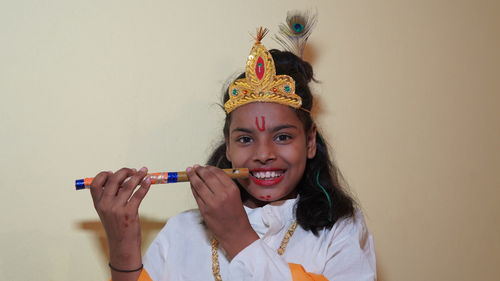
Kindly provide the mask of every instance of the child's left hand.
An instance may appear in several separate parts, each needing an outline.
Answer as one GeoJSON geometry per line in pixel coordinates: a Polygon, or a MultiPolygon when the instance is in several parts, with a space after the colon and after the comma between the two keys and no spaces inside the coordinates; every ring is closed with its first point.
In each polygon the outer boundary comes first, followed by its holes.
{"type": "Polygon", "coordinates": [[[259,238],[252,228],[250,224],[242,203],[238,186],[221,169],[211,166],[204,167],[197,165],[186,169],[190,181],[193,194],[205,223],[210,230],[215,236],[228,255],[230,260],[246,247],[259,238]]]}

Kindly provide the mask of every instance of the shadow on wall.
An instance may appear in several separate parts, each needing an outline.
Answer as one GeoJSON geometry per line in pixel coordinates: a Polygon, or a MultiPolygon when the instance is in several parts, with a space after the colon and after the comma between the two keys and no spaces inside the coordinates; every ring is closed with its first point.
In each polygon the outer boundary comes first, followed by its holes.
{"type": "MultiPolygon", "coordinates": [[[[384,272],[384,267],[383,269],[378,259],[377,261],[377,279],[375,280],[380,281],[386,281],[386,279],[383,272],[384,272]]],[[[377,255],[377,259],[379,256],[380,255],[377,255]]]]}
{"type": "Polygon", "coordinates": [[[321,103],[321,96],[317,95],[315,91],[314,84],[319,84],[322,82],[316,79],[317,72],[316,74],[315,69],[315,63],[319,55],[318,49],[311,44],[306,44],[303,53],[302,59],[310,64],[313,68],[314,75],[314,79],[309,85],[314,100],[311,111],[313,119],[316,120],[318,116],[325,112],[320,105],[325,103],[321,103]]]}
{"type": "MultiPolygon", "coordinates": [[[[109,259],[108,245],[104,228],[99,220],[92,220],[90,221],[84,221],[77,223],[77,227],[82,230],[90,232],[94,234],[94,242],[99,250],[101,258],[103,259],[103,262],[108,263],[109,259]]],[[[142,249],[145,250],[150,241],[156,237],[157,233],[162,229],[166,222],[167,221],[162,220],[162,221],[150,219],[146,217],[140,216],[141,224],[142,235],[141,239],[142,245],[146,245],[142,249]]]]}

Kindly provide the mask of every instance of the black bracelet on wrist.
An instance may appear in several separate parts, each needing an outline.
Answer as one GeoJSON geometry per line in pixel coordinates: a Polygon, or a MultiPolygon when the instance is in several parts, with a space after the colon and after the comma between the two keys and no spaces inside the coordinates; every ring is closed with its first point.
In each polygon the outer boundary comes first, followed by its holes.
{"type": "Polygon", "coordinates": [[[113,271],[125,273],[130,273],[139,271],[143,269],[143,264],[141,264],[141,266],[139,268],[131,270],[124,270],[116,268],[111,265],[111,263],[108,263],[109,266],[113,271]]]}

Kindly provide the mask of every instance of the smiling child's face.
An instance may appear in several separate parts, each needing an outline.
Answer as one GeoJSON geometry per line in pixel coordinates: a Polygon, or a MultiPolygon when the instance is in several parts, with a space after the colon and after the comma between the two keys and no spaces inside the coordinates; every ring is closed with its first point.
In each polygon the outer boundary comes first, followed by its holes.
{"type": "Polygon", "coordinates": [[[309,132],[305,132],[303,124],[299,119],[293,109],[287,106],[275,103],[267,103],[255,102],[240,107],[232,112],[229,135],[226,141],[227,150],[226,155],[228,160],[232,162],[233,167],[250,169],[250,178],[238,181],[251,197],[243,203],[247,206],[253,208],[264,205],[270,202],[297,197],[296,188],[304,172],[307,159],[313,158],[316,152],[315,127],[309,132]]]}

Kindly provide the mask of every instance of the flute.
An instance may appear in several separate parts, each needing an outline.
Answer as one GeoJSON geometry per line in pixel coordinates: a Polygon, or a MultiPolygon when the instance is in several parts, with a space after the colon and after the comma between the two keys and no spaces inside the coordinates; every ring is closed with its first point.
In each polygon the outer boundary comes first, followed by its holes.
{"type": "MultiPolygon", "coordinates": [[[[167,172],[151,173],[147,174],[151,180],[151,184],[161,184],[181,182],[185,182],[189,181],[187,174],[184,170],[179,172],[167,172]]],[[[222,169],[231,179],[245,178],[249,177],[249,168],[233,168],[231,169],[222,169]]],[[[90,186],[94,178],[75,179],[75,189],[78,190],[86,189],[90,188],[90,186]]]]}

